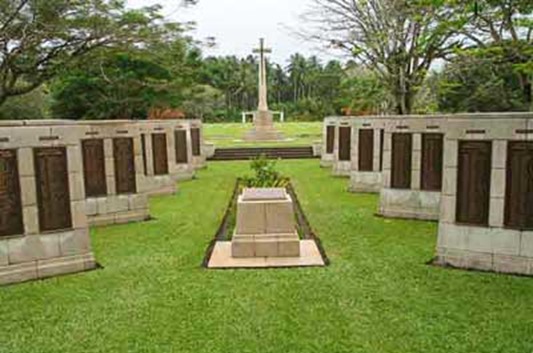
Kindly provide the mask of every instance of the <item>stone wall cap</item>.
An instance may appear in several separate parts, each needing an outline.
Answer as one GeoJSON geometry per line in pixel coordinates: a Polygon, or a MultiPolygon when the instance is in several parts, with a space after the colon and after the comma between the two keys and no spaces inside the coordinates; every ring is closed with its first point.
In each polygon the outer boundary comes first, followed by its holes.
{"type": "Polygon", "coordinates": [[[287,199],[287,194],[285,188],[245,188],[242,193],[242,201],[260,201],[279,200],[283,200],[287,199]]]}

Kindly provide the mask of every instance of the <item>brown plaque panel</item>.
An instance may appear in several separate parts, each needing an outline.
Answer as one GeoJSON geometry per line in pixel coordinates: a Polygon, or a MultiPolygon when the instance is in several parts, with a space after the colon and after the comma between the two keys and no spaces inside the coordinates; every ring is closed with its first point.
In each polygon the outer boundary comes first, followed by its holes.
{"type": "Polygon", "coordinates": [[[360,129],[359,132],[359,148],[358,155],[359,163],[359,171],[373,171],[374,141],[374,129],[360,129]]]}
{"type": "Polygon", "coordinates": [[[510,228],[524,230],[533,230],[533,142],[519,141],[508,142],[507,167],[506,190],[505,219],[505,226],[510,228]]]}
{"type": "Polygon", "coordinates": [[[15,150],[0,150],[0,236],[6,236],[24,234],[19,177],[17,163],[17,155],[15,150]]]}
{"type": "Polygon", "coordinates": [[[488,226],[490,196],[492,143],[489,141],[459,141],[458,159],[457,192],[456,219],[458,223],[484,226],[488,226]]]}
{"type": "Polygon", "coordinates": [[[50,147],[46,148],[35,148],[34,151],[37,196],[39,213],[39,224],[41,232],[61,230],[72,228],[71,208],[70,201],[68,172],[66,148],[62,147],[50,147]]]}
{"type": "Polygon", "coordinates": [[[155,134],[152,134],[152,147],[153,157],[154,175],[166,175],[169,173],[168,164],[167,141],[167,137],[165,133],[159,133],[155,134]]]}
{"type": "Polygon", "coordinates": [[[115,138],[113,141],[114,159],[116,188],[117,194],[121,194],[136,193],[136,173],[134,161],[134,157],[133,138],[115,138]]]}
{"type": "Polygon", "coordinates": [[[95,197],[102,196],[107,194],[105,166],[104,143],[102,139],[89,139],[82,141],[82,148],[84,172],[84,181],[86,197],[95,197]]]}
{"type": "Polygon", "coordinates": [[[412,134],[408,133],[393,133],[392,138],[391,185],[392,188],[403,189],[410,189],[411,187],[412,141],[412,134]]]}
{"type": "Polygon", "coordinates": [[[192,128],[191,131],[192,148],[192,152],[193,156],[199,156],[201,155],[200,136],[200,129],[198,128],[192,128]]]}
{"type": "Polygon", "coordinates": [[[351,127],[339,127],[339,160],[342,161],[350,161],[351,157],[351,127]]]}
{"type": "Polygon", "coordinates": [[[143,167],[144,175],[146,176],[148,175],[147,162],[146,140],[146,134],[141,134],[141,143],[142,151],[143,163],[143,167]]]}
{"type": "Polygon", "coordinates": [[[383,163],[384,147],[385,131],[384,129],[380,129],[380,152],[379,171],[382,171],[383,169],[383,163]]]}
{"type": "Polygon", "coordinates": [[[179,164],[187,164],[188,162],[187,136],[186,131],[184,130],[176,130],[175,133],[175,139],[176,159],[176,163],[179,164]]]}
{"type": "Polygon", "coordinates": [[[422,134],[422,149],[421,172],[421,189],[429,191],[440,191],[442,187],[443,154],[443,134],[435,133],[422,134]]]}
{"type": "Polygon", "coordinates": [[[329,154],[333,154],[334,152],[334,147],[335,131],[335,127],[333,126],[327,126],[326,131],[326,153],[329,154]]]}

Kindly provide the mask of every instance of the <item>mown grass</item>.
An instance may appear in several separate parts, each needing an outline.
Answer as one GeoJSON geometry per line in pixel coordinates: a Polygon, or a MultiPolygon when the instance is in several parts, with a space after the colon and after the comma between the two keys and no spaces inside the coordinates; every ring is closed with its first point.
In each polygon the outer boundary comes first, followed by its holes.
{"type": "Polygon", "coordinates": [[[216,147],[255,147],[288,146],[310,146],[313,142],[321,140],[322,132],[322,122],[290,122],[286,123],[276,123],[275,126],[283,135],[285,139],[284,141],[269,142],[247,142],[243,140],[246,132],[252,129],[252,124],[227,123],[209,124],[204,124],[203,128],[205,140],[214,143],[216,147]]]}
{"type": "Polygon", "coordinates": [[[533,279],[520,277],[445,269],[426,265],[433,255],[436,241],[436,224],[427,222],[391,220],[375,217],[377,196],[346,193],[346,179],[331,178],[328,171],[319,168],[317,161],[280,162],[281,171],[290,176],[312,225],[320,237],[332,264],[326,268],[262,270],[210,271],[200,267],[204,253],[218,226],[234,186],[235,178],[248,170],[248,163],[211,163],[208,170],[200,172],[198,180],[182,183],[179,195],[152,199],[151,212],[156,219],[150,222],[95,229],[91,233],[96,257],[106,269],[37,282],[0,288],[0,352],[195,352],[395,352],[506,352],[533,352],[533,279]]]}

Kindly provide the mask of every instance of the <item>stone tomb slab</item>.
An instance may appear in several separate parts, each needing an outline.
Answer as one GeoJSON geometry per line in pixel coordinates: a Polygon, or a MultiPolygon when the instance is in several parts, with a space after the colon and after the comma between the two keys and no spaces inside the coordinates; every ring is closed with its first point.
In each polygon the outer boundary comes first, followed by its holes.
{"type": "Polygon", "coordinates": [[[322,257],[318,247],[314,240],[311,239],[307,240],[302,240],[299,242],[300,248],[300,257],[264,257],[242,258],[236,258],[232,257],[232,245],[230,241],[218,241],[215,245],[207,266],[209,269],[236,269],[240,268],[244,269],[265,268],[309,267],[321,267],[326,265],[322,257]]]}

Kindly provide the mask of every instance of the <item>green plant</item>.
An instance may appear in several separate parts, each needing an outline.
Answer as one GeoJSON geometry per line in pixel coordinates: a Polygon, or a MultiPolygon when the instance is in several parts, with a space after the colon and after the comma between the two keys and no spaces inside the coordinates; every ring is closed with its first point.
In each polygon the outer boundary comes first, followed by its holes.
{"type": "Polygon", "coordinates": [[[258,157],[253,159],[251,162],[250,167],[254,172],[255,176],[251,177],[247,177],[243,178],[243,185],[246,187],[253,187],[257,188],[262,187],[285,187],[289,184],[289,179],[281,175],[276,169],[276,160],[270,160],[263,154],[258,157]]]}

